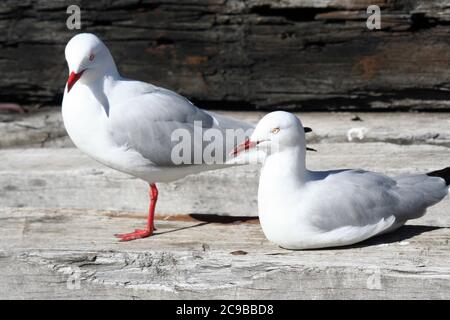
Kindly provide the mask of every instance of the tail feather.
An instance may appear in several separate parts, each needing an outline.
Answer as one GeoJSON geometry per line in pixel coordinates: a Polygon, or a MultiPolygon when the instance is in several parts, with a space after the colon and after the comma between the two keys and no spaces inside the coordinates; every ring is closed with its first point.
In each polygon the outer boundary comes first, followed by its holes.
{"type": "Polygon", "coordinates": [[[446,184],[446,185],[450,185],[450,167],[448,167],[443,169],[427,173],[428,176],[432,176],[439,177],[445,180],[446,184]]]}

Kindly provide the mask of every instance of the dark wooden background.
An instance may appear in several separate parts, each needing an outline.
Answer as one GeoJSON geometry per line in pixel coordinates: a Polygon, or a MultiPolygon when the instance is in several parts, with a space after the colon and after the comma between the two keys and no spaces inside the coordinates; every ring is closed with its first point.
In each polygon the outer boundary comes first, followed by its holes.
{"type": "Polygon", "coordinates": [[[25,105],[60,105],[62,93],[68,72],[64,57],[64,45],[77,31],[66,30],[66,7],[71,4],[79,4],[82,10],[82,31],[92,32],[100,36],[110,48],[123,76],[151,82],[174,90],[190,98],[201,107],[220,109],[253,109],[346,110],[350,109],[371,110],[450,110],[450,0],[289,0],[279,1],[257,0],[240,1],[234,0],[142,0],[61,1],[57,0],[0,0],[0,102],[13,102],[25,105]],[[371,4],[378,4],[382,9],[382,31],[369,31],[366,27],[366,7],[371,4]]]}

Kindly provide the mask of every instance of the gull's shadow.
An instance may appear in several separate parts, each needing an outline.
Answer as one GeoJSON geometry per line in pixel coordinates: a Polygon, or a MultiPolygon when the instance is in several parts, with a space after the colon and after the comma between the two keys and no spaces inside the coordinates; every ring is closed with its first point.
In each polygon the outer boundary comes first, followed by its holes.
{"type": "Polygon", "coordinates": [[[405,225],[390,233],[379,235],[373,237],[358,243],[350,245],[344,246],[323,248],[313,249],[305,249],[309,251],[322,250],[343,250],[350,249],[361,248],[386,244],[398,243],[414,237],[426,232],[429,232],[440,229],[446,229],[446,227],[427,226],[415,225],[405,225]]]}
{"type": "Polygon", "coordinates": [[[233,223],[255,223],[258,221],[258,217],[240,216],[226,216],[215,214],[189,214],[189,216],[195,220],[210,223],[232,224],[233,223]]]}
{"type": "Polygon", "coordinates": [[[412,238],[427,232],[429,232],[440,229],[445,229],[446,227],[427,226],[417,225],[405,225],[390,233],[379,235],[356,244],[348,246],[342,247],[344,249],[349,248],[359,248],[379,245],[383,244],[387,244],[398,243],[412,238]]]}
{"type": "MultiPolygon", "coordinates": [[[[332,250],[360,248],[380,245],[385,244],[399,243],[417,236],[424,233],[440,229],[445,229],[446,227],[427,226],[419,225],[405,225],[390,233],[379,235],[356,244],[346,246],[329,248],[313,249],[314,250],[332,250]]],[[[207,225],[213,223],[225,224],[246,223],[258,223],[259,221],[258,217],[240,216],[226,216],[215,214],[189,214],[187,219],[181,217],[181,220],[186,221],[199,222],[199,223],[192,225],[161,232],[155,232],[154,236],[166,234],[207,225]]]]}
{"type": "Polygon", "coordinates": [[[155,236],[162,235],[164,234],[171,233],[188,229],[193,228],[194,228],[209,224],[209,222],[203,222],[194,225],[183,227],[171,230],[160,232],[156,232],[152,235],[155,236]]]}
{"type": "Polygon", "coordinates": [[[196,221],[201,222],[194,225],[183,227],[178,228],[171,230],[160,232],[154,232],[153,236],[161,235],[198,227],[199,227],[213,223],[227,224],[240,223],[256,223],[259,221],[258,217],[238,216],[224,216],[216,214],[188,214],[189,219],[182,218],[179,220],[188,221],[196,221]]]}

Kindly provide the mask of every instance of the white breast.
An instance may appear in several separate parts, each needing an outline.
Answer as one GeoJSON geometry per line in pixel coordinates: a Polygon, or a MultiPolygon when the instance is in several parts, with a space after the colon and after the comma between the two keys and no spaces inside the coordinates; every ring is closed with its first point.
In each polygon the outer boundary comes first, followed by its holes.
{"type": "Polygon", "coordinates": [[[302,199],[302,190],[291,184],[289,180],[285,179],[281,179],[266,166],[262,168],[258,191],[258,212],[261,226],[267,238],[271,241],[285,247],[289,247],[291,243],[296,243],[301,242],[303,237],[307,237],[314,231],[311,226],[307,217],[307,207],[302,199]]]}
{"type": "Polygon", "coordinates": [[[63,100],[62,109],[62,114],[65,127],[70,137],[76,146],[82,151],[103,164],[117,170],[137,176],[142,176],[142,170],[148,171],[148,162],[142,156],[137,153],[127,149],[123,146],[118,146],[111,137],[108,127],[108,118],[101,104],[95,98],[87,87],[81,84],[78,84],[71,90],[69,95],[66,93],[63,100]]]}
{"type": "Polygon", "coordinates": [[[112,146],[112,142],[107,131],[107,117],[101,105],[100,105],[87,87],[81,84],[77,84],[71,91],[70,94],[65,93],[62,105],[62,114],[65,127],[70,137],[76,146],[84,152],[95,158],[101,158],[103,153],[108,151],[112,146]]]}

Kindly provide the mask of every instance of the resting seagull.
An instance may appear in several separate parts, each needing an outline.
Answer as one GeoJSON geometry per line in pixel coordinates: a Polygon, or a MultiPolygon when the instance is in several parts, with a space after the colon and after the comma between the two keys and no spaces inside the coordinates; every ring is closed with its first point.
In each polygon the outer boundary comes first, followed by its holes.
{"type": "Polygon", "coordinates": [[[361,170],[310,171],[305,166],[305,136],[302,124],[296,116],[287,112],[277,111],[267,115],[259,122],[250,138],[234,150],[232,154],[239,154],[253,149],[265,153],[259,181],[258,198],[259,219],[264,233],[269,240],[287,249],[312,249],[350,245],[367,239],[376,235],[392,231],[403,225],[407,220],[419,218],[425,214],[427,208],[441,201],[449,193],[450,175],[450,167],[445,169],[424,174],[404,175],[392,178],[377,173],[361,170]]]}
{"type": "Polygon", "coordinates": [[[223,162],[209,164],[202,158],[203,152],[208,145],[208,141],[204,141],[202,130],[212,129],[224,135],[227,129],[242,129],[242,133],[254,127],[244,122],[202,110],[193,105],[190,101],[174,92],[146,83],[123,78],[119,73],[110,51],[99,38],[92,34],[83,33],[75,36],[68,42],[65,52],[70,74],[65,89],[62,107],[62,114],[65,127],[71,139],[79,149],[104,165],[139,178],[150,184],[150,202],[147,228],[129,233],[116,235],[122,242],[151,236],[154,229],[154,213],[158,195],[157,182],[170,182],[203,171],[223,168],[226,157],[235,146],[245,140],[246,134],[233,136],[233,141],[223,153],[225,157],[223,162]],[[172,152],[177,143],[170,138],[176,129],[182,129],[189,134],[192,141],[189,158],[200,154],[200,163],[179,163],[173,159],[172,152]]]}

